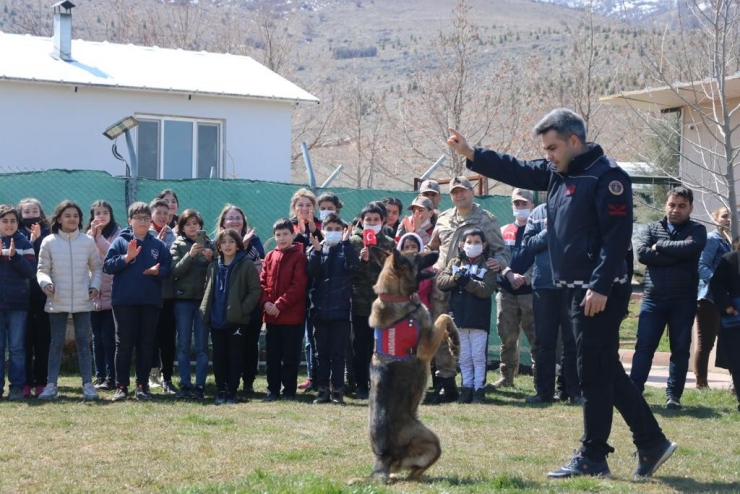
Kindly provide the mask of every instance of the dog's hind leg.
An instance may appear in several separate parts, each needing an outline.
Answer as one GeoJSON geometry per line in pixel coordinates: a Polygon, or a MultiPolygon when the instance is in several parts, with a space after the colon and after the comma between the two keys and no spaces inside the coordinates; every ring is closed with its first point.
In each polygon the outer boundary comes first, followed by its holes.
{"type": "Polygon", "coordinates": [[[405,451],[406,455],[402,461],[402,467],[410,470],[407,478],[410,480],[418,480],[424,472],[438,460],[441,454],[441,448],[438,437],[430,430],[422,425],[425,430],[420,430],[418,435],[409,443],[405,451]]]}
{"type": "Polygon", "coordinates": [[[373,480],[378,480],[386,484],[390,483],[391,479],[391,465],[393,461],[390,457],[386,457],[376,456],[376,461],[370,476],[373,480]]]}

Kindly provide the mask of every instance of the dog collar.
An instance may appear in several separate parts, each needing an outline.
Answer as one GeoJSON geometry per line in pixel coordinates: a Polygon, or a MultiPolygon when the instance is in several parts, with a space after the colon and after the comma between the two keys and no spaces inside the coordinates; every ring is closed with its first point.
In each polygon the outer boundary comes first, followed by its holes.
{"type": "Polygon", "coordinates": [[[382,301],[391,303],[406,302],[411,300],[411,295],[396,295],[382,294],[378,294],[378,298],[382,301]]]}

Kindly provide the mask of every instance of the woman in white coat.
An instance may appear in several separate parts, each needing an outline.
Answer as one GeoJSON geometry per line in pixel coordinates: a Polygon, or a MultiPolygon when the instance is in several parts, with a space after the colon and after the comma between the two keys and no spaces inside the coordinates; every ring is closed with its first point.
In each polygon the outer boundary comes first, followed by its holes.
{"type": "Polygon", "coordinates": [[[49,400],[57,397],[57,384],[66,333],[66,326],[69,315],[73,317],[78,360],[83,385],[82,389],[84,399],[95,399],[99,397],[92,383],[90,340],[90,313],[94,308],[93,300],[98,296],[102,281],[102,263],[94,240],[82,232],[82,210],[75,202],[64,200],[55,210],[51,220],[51,234],[44,239],[40,247],[37,275],[37,279],[41,288],[47,296],[45,311],[49,313],[51,332],[51,341],[49,355],[47,384],[38,399],[49,400]]]}

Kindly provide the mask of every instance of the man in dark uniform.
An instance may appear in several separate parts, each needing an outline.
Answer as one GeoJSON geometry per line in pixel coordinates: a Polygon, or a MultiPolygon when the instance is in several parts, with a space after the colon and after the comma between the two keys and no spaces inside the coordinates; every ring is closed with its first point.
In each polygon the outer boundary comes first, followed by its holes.
{"type": "Polygon", "coordinates": [[[584,432],[581,438],[582,446],[564,466],[548,474],[552,479],[583,475],[611,477],[606,457],[615,450],[608,444],[615,406],[631,429],[638,452],[638,465],[634,477],[650,477],[673,453],[678,446],[666,438],[642,395],[628,377],[619,359],[619,326],[629,303],[630,287],[627,281],[625,259],[632,232],[632,196],[630,179],[595,143],[587,143],[585,123],[580,116],[567,109],[558,109],[551,112],[535,126],[534,133],[540,137],[546,160],[522,161],[512,156],[469,146],[464,137],[452,128],[447,144],[466,158],[469,169],[516,187],[533,190],[547,190],[548,239],[554,283],[566,291],[566,299],[577,347],[578,374],[584,400],[584,432]]]}

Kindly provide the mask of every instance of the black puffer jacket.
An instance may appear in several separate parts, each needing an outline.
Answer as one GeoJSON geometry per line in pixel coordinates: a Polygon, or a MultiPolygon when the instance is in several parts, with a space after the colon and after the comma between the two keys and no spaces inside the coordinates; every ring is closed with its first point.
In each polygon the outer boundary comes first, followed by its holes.
{"type": "Polygon", "coordinates": [[[635,247],[639,262],[647,266],[644,278],[644,296],[656,298],[696,298],[698,287],[698,262],[707,240],[706,227],[692,220],[676,225],[673,232],[669,233],[667,218],[646,225],[640,232],[635,247]],[[656,244],[656,250],[651,248],[656,244]]]}
{"type": "Polygon", "coordinates": [[[492,309],[492,295],[496,288],[496,273],[488,269],[486,265],[486,256],[478,256],[472,263],[462,251],[459,256],[451,259],[446,268],[438,275],[437,282],[439,290],[451,292],[449,306],[451,315],[458,328],[471,329],[480,329],[489,332],[492,309]],[[465,268],[471,274],[473,265],[476,272],[464,286],[458,284],[455,280],[455,272],[461,268],[465,268]]]}
{"type": "Polygon", "coordinates": [[[360,268],[360,259],[352,243],[346,240],[337,245],[330,247],[327,252],[317,251],[310,247],[308,255],[307,273],[310,277],[309,296],[311,304],[310,309],[313,315],[325,320],[349,319],[351,314],[352,299],[353,276],[360,268]]]}

